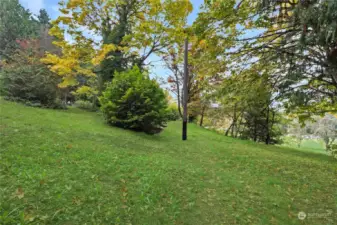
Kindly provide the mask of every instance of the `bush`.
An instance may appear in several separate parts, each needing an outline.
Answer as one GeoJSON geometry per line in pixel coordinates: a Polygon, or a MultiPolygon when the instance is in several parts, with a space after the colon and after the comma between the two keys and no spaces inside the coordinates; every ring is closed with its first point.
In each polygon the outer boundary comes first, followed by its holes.
{"type": "Polygon", "coordinates": [[[77,100],[76,102],[75,100],[74,106],[78,108],[90,111],[95,111],[97,110],[96,105],[89,101],[81,100],[77,100]]]}
{"type": "Polygon", "coordinates": [[[10,64],[5,64],[0,72],[1,90],[1,95],[4,96],[4,99],[26,103],[27,105],[39,107],[56,108],[64,108],[64,106],[58,98],[59,92],[57,85],[59,81],[57,76],[48,69],[44,64],[40,63],[38,58],[30,57],[20,54],[15,57],[17,61],[10,64]]]}
{"type": "Polygon", "coordinates": [[[171,121],[175,121],[180,119],[180,115],[178,110],[178,106],[177,108],[176,104],[170,104],[168,107],[168,120],[171,121]]]}
{"type": "Polygon", "coordinates": [[[99,99],[101,105],[101,109],[106,119],[109,124],[123,128],[139,131],[143,131],[149,134],[159,133],[163,128],[167,120],[167,101],[164,92],[154,80],[150,80],[148,76],[141,73],[137,66],[128,71],[120,73],[116,73],[112,82],[107,87],[103,94],[99,99]]]}

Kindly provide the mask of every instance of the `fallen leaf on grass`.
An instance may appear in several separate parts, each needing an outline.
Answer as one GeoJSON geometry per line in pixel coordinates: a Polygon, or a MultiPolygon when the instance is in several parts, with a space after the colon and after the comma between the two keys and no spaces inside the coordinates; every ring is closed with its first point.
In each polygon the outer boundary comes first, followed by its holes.
{"type": "Polygon", "coordinates": [[[45,216],[39,216],[39,219],[44,221],[48,219],[50,217],[47,215],[43,215],[45,216]]]}
{"type": "Polygon", "coordinates": [[[72,203],[76,205],[80,205],[81,204],[81,200],[77,197],[75,197],[72,199],[72,203]]]}
{"type": "Polygon", "coordinates": [[[16,191],[14,195],[16,196],[14,197],[19,197],[17,198],[22,199],[24,196],[24,192],[22,188],[20,186],[16,191]]]}
{"type": "Polygon", "coordinates": [[[24,220],[27,221],[31,222],[34,221],[35,218],[36,217],[30,214],[25,214],[24,216],[24,220]]]}

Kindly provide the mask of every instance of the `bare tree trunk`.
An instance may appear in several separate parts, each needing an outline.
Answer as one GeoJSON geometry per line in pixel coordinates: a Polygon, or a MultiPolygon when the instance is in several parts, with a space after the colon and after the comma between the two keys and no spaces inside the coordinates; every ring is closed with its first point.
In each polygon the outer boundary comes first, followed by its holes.
{"type": "Polygon", "coordinates": [[[67,100],[68,92],[68,88],[65,88],[64,97],[64,104],[67,105],[67,100]]]}
{"type": "Polygon", "coordinates": [[[269,124],[269,115],[270,109],[268,105],[267,109],[266,120],[266,137],[265,144],[269,145],[268,144],[270,143],[270,139],[269,124]]]}
{"type": "Polygon", "coordinates": [[[256,117],[254,117],[254,132],[253,139],[255,143],[257,140],[257,128],[256,117]]]}
{"type": "MultiPolygon", "coordinates": [[[[276,111],[272,110],[272,117],[270,126],[270,130],[271,132],[275,123],[275,112],[276,111]]],[[[270,132],[269,133],[270,135],[270,132]]],[[[270,143],[270,140],[269,141],[270,143]]]]}
{"type": "Polygon", "coordinates": [[[334,140],[335,139],[331,140],[329,139],[331,138],[327,137],[323,139],[325,143],[326,149],[326,151],[330,151],[331,150],[331,146],[334,140]]]}
{"type": "Polygon", "coordinates": [[[183,93],[183,123],[182,136],[182,140],[187,140],[187,118],[188,114],[187,110],[188,110],[187,106],[188,100],[188,82],[189,78],[188,63],[188,38],[186,38],[185,41],[184,61],[184,74],[183,93]]]}
{"type": "Polygon", "coordinates": [[[233,121],[227,130],[226,129],[225,136],[228,136],[229,132],[231,129],[233,125],[233,121]]]}
{"type": "Polygon", "coordinates": [[[202,109],[200,122],[199,125],[200,126],[204,125],[203,124],[204,115],[206,107],[206,105],[204,105],[202,109]]]}
{"type": "Polygon", "coordinates": [[[234,131],[236,126],[236,122],[237,118],[236,117],[236,112],[237,104],[236,102],[234,106],[233,117],[233,125],[231,131],[231,136],[234,137],[234,131]]]}
{"type": "Polygon", "coordinates": [[[178,109],[179,114],[182,119],[183,117],[183,115],[181,109],[181,102],[180,89],[179,82],[177,78],[176,79],[177,93],[178,109]]]}
{"type": "Polygon", "coordinates": [[[241,126],[243,118],[241,115],[243,114],[241,112],[240,119],[239,123],[237,127],[237,131],[235,133],[235,138],[237,138],[239,133],[241,132],[241,126]]]}

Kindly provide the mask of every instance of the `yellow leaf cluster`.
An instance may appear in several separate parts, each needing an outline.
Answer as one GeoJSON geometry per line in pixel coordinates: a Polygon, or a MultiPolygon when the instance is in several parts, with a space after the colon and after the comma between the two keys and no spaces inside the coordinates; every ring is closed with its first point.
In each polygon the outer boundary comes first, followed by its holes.
{"type": "MultiPolygon", "coordinates": [[[[58,38],[53,43],[62,50],[62,55],[47,54],[42,61],[49,65],[50,70],[62,77],[63,81],[60,85],[62,87],[77,85],[77,76],[81,75],[93,77],[97,76],[92,70],[106,59],[111,51],[118,50],[128,55],[139,55],[142,50],[151,47],[155,44],[164,46],[174,42],[179,42],[187,36],[186,27],[187,16],[193,9],[190,0],[153,0],[135,1],[132,5],[136,13],[129,17],[130,24],[134,24],[132,35],[126,35],[118,45],[110,44],[102,44],[102,41],[90,36],[91,34],[98,35],[102,35],[102,30],[106,29],[108,30],[119,23],[119,7],[126,4],[126,0],[68,0],[59,2],[61,15],[52,22],[52,27],[49,34],[58,38]],[[65,35],[71,36],[71,41],[69,42],[65,35]]],[[[200,45],[195,41],[195,46],[202,48],[206,46],[206,42],[201,40],[200,45]]],[[[85,92],[90,91],[86,86],[81,91],[85,92]]],[[[155,51],[162,48],[156,46],[155,51]]]]}
{"type": "Polygon", "coordinates": [[[201,48],[205,48],[206,46],[206,40],[201,40],[199,43],[199,45],[201,48]]]}
{"type": "Polygon", "coordinates": [[[105,44],[107,45],[103,45],[101,49],[98,52],[96,56],[96,57],[93,58],[92,61],[91,61],[93,65],[97,65],[104,60],[105,57],[108,53],[117,49],[115,45],[111,44],[105,44]]]}
{"type": "Polygon", "coordinates": [[[55,25],[49,30],[49,33],[50,35],[63,40],[64,36],[64,32],[59,26],[55,25]]]}
{"type": "Polygon", "coordinates": [[[81,6],[85,4],[85,0],[69,0],[68,4],[67,5],[68,8],[75,8],[81,6]]]}
{"type": "Polygon", "coordinates": [[[84,95],[85,94],[97,94],[97,91],[95,90],[91,87],[85,85],[83,86],[82,86],[76,90],[76,94],[84,95]]]}

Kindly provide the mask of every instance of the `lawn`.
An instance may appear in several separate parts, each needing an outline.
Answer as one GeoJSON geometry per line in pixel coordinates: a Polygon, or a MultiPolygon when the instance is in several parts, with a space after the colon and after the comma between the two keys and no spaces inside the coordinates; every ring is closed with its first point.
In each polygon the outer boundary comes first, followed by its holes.
{"type": "Polygon", "coordinates": [[[283,139],[284,143],[281,145],[288,147],[289,147],[301,150],[319,153],[323,154],[327,154],[327,152],[325,149],[325,145],[322,139],[303,139],[301,143],[300,147],[298,147],[297,142],[294,138],[288,137],[284,137],[283,139]]]}
{"type": "Polygon", "coordinates": [[[145,225],[156,224],[188,224],[192,225],[253,224],[337,224],[337,161],[323,154],[265,145],[225,137],[192,124],[188,128],[189,136],[186,142],[181,142],[181,122],[171,122],[162,134],[152,136],[107,126],[99,114],[72,109],[62,111],[33,108],[1,100],[0,147],[0,224],[135,224],[145,225]],[[298,214],[301,210],[308,215],[304,220],[298,220],[298,214]]]}

